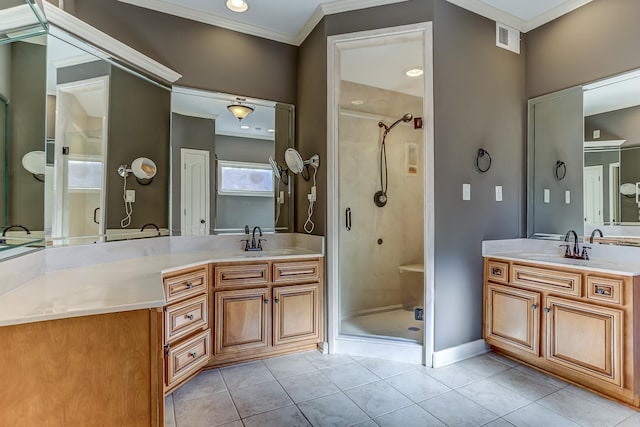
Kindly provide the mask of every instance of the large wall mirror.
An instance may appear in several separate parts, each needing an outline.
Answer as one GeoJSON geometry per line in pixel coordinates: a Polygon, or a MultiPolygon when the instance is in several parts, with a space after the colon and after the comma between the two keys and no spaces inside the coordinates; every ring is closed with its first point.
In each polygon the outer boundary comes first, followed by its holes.
{"type": "Polygon", "coordinates": [[[47,35],[10,40],[0,46],[0,259],[39,247],[89,243],[169,234],[169,156],[171,88],[149,77],[51,25],[47,35]]]}
{"type": "Polygon", "coordinates": [[[270,163],[270,156],[277,165],[285,166],[284,151],[294,144],[294,107],[289,104],[174,86],[172,97],[172,128],[171,231],[173,235],[201,235],[244,232],[247,225],[251,228],[258,225],[264,231],[293,232],[293,180],[286,171],[277,177],[270,163]]]}
{"type": "Polygon", "coordinates": [[[558,238],[573,229],[589,237],[597,227],[605,234],[605,241],[616,243],[635,243],[640,241],[640,70],[533,99],[529,103],[529,146],[528,233],[530,237],[558,238]]]}

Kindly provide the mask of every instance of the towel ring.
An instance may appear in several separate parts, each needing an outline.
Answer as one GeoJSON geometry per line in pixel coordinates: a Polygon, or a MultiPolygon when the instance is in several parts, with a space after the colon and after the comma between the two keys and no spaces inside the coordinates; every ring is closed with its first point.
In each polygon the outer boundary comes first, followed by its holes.
{"type": "Polygon", "coordinates": [[[557,180],[561,180],[565,178],[567,170],[566,169],[566,164],[562,161],[557,160],[555,168],[555,176],[557,180]]]}
{"type": "Polygon", "coordinates": [[[479,148],[476,157],[475,165],[476,163],[476,168],[479,172],[484,173],[488,171],[491,167],[492,161],[492,159],[488,151],[487,151],[482,148],[479,148]],[[484,157],[486,155],[488,158],[488,164],[485,168],[481,168],[480,165],[480,158],[484,157]]]}

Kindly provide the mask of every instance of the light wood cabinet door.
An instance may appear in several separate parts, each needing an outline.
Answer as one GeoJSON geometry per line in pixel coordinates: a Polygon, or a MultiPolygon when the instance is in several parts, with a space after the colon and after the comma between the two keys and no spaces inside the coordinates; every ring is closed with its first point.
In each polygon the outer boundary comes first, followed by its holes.
{"type": "Polygon", "coordinates": [[[545,358],[550,362],[575,370],[599,379],[621,386],[622,370],[621,362],[622,358],[622,350],[621,337],[623,313],[619,310],[549,296],[546,298],[545,311],[547,315],[546,323],[547,342],[545,358]]]}
{"type": "Polygon", "coordinates": [[[318,340],[320,336],[320,296],[318,283],[311,284],[283,286],[273,288],[273,321],[274,345],[306,340],[318,340]]]}
{"type": "Polygon", "coordinates": [[[216,319],[215,330],[215,354],[229,353],[265,347],[269,346],[268,337],[268,316],[270,305],[268,288],[259,288],[225,291],[216,291],[215,296],[215,315],[216,319]]]}
{"type": "Polygon", "coordinates": [[[485,316],[485,340],[490,344],[500,346],[507,345],[539,356],[540,302],[540,293],[527,291],[506,286],[489,283],[486,287],[485,316]]]}

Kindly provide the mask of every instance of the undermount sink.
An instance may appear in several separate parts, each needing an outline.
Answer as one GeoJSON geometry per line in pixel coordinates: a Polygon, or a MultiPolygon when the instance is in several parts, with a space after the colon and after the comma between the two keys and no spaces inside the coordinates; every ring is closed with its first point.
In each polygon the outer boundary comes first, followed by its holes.
{"type": "Polygon", "coordinates": [[[249,257],[262,257],[283,256],[295,254],[297,251],[296,249],[286,248],[275,248],[271,249],[264,249],[260,251],[244,251],[233,253],[232,256],[240,258],[249,257]]]}

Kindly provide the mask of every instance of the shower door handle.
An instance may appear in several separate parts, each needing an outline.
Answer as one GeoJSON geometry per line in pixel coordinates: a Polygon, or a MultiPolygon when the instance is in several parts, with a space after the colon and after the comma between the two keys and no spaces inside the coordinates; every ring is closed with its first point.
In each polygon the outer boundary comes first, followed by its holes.
{"type": "Polygon", "coordinates": [[[350,231],[352,227],[351,212],[351,208],[347,208],[346,211],[346,230],[349,231],[350,231]]]}

